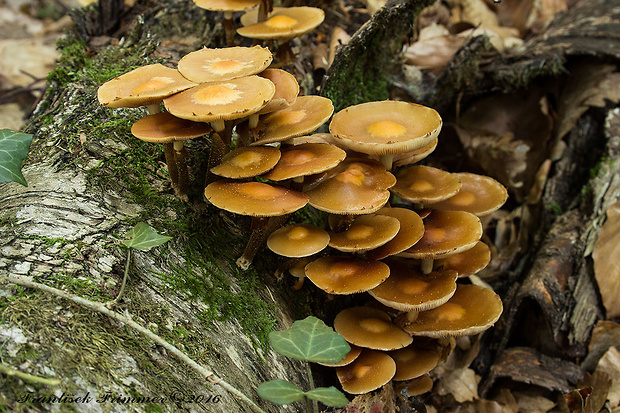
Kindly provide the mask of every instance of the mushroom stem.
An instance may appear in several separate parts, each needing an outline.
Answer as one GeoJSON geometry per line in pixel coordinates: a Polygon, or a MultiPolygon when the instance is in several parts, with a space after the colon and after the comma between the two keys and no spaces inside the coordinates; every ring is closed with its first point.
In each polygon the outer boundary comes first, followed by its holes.
{"type": "Polygon", "coordinates": [[[214,130],[215,132],[220,133],[224,131],[226,127],[225,125],[225,121],[222,119],[218,119],[220,120],[217,120],[210,122],[211,126],[214,130]]]}
{"type": "Polygon", "coordinates": [[[273,0],[262,0],[259,6],[258,14],[257,18],[257,22],[262,22],[266,20],[267,20],[269,14],[272,12],[273,8],[273,0]]]}
{"type": "Polygon", "coordinates": [[[393,154],[382,154],[384,155],[380,155],[379,159],[380,161],[385,167],[387,171],[391,171],[393,166],[393,154]]]}
{"type": "Polygon", "coordinates": [[[291,48],[290,42],[287,38],[283,40],[278,40],[277,43],[278,47],[276,53],[276,58],[280,66],[287,64],[295,60],[295,55],[291,48]]]}
{"type": "Polygon", "coordinates": [[[211,139],[210,150],[208,162],[208,168],[205,179],[205,187],[215,180],[214,175],[211,171],[211,169],[220,164],[224,155],[227,153],[230,147],[225,145],[222,139],[218,133],[211,133],[211,139]]]}
{"type": "Polygon", "coordinates": [[[166,165],[168,168],[168,174],[170,177],[170,181],[172,184],[172,188],[176,191],[179,184],[179,170],[176,163],[174,159],[174,146],[171,141],[163,144],[164,148],[164,155],[166,159],[166,165]]]}
{"type": "Polygon", "coordinates": [[[426,258],[421,260],[421,270],[423,274],[428,274],[432,273],[434,260],[431,258],[426,258]]]}
{"type": "Polygon", "coordinates": [[[176,141],[173,143],[174,153],[174,158],[178,172],[178,179],[177,194],[179,198],[185,202],[189,201],[188,200],[189,177],[186,159],[188,157],[188,153],[184,147],[183,141],[176,141]]]}
{"type": "Polygon", "coordinates": [[[162,112],[161,109],[161,102],[157,102],[157,103],[146,105],[147,111],[149,115],[157,114],[158,113],[162,112]]]}
{"type": "Polygon", "coordinates": [[[225,30],[225,35],[227,46],[232,47],[235,45],[234,37],[235,33],[235,26],[233,18],[233,13],[230,11],[224,11],[224,18],[222,22],[225,30]]]}
{"type": "Polygon", "coordinates": [[[290,216],[290,214],[271,217],[254,217],[252,221],[252,231],[244,252],[242,256],[238,258],[236,262],[237,266],[243,270],[247,270],[258,250],[262,246],[269,235],[274,231],[284,225],[290,216]]]}
{"type": "Polygon", "coordinates": [[[330,214],[328,217],[328,224],[332,232],[342,232],[347,230],[351,225],[355,217],[354,215],[342,215],[330,214]]]}

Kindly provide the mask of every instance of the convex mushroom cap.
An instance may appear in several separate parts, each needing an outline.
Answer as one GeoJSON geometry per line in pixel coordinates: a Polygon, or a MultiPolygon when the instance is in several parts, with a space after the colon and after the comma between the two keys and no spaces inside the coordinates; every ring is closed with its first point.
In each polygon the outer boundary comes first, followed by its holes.
{"type": "Polygon", "coordinates": [[[283,70],[274,68],[269,68],[258,74],[258,75],[271,81],[275,86],[275,94],[269,103],[257,113],[260,114],[264,114],[282,110],[292,105],[297,99],[299,92],[299,84],[293,75],[283,70]]]}
{"type": "Polygon", "coordinates": [[[262,145],[270,143],[280,142],[292,137],[301,136],[314,131],[329,119],[333,112],[333,105],[330,99],[318,96],[310,95],[312,96],[301,96],[296,99],[295,103],[285,109],[268,114],[261,118],[255,131],[252,132],[259,138],[252,145],[262,145]]]}
{"type": "Polygon", "coordinates": [[[441,129],[442,122],[438,113],[433,109],[413,103],[387,100],[387,101],[372,102],[364,103],[343,109],[334,115],[330,124],[330,131],[341,145],[362,153],[379,155],[399,153],[413,151],[429,144],[436,139],[441,129]]]}
{"type": "Polygon", "coordinates": [[[337,375],[344,391],[351,394],[364,394],[377,389],[388,383],[392,378],[396,371],[396,365],[393,359],[383,352],[375,351],[364,349],[358,357],[350,364],[346,366],[337,368],[337,375]]]}
{"type": "Polygon", "coordinates": [[[454,196],[458,193],[461,188],[461,181],[458,174],[453,174],[437,168],[427,166],[417,165],[401,169],[396,173],[397,181],[395,186],[391,188],[392,192],[402,198],[415,204],[420,204],[424,205],[432,203],[436,203],[454,196]]]}
{"type": "Polygon", "coordinates": [[[490,289],[475,285],[458,285],[457,290],[450,300],[441,306],[427,311],[420,312],[416,320],[404,328],[407,332],[416,336],[424,336],[433,338],[456,337],[481,333],[492,326],[500,317],[503,309],[500,297],[490,289]]]}
{"type": "Polygon", "coordinates": [[[209,133],[212,129],[208,124],[178,118],[166,112],[160,112],[140,119],[133,124],[131,128],[132,134],[143,141],[154,143],[167,143],[195,138],[209,133]]]}
{"type": "Polygon", "coordinates": [[[334,329],[339,334],[347,341],[360,347],[386,351],[399,349],[407,346],[413,342],[412,337],[399,327],[394,324],[388,314],[378,309],[367,307],[352,307],[341,311],[334,319],[334,329]]]}
{"type": "Polygon", "coordinates": [[[375,213],[396,218],[400,224],[399,231],[395,237],[385,244],[366,253],[366,257],[372,259],[382,259],[402,252],[410,248],[418,242],[422,237],[424,233],[424,226],[422,218],[415,212],[409,209],[401,208],[383,207],[375,213]]]}
{"type": "Polygon", "coordinates": [[[388,266],[381,261],[368,260],[346,256],[329,256],[317,259],[305,266],[305,273],[307,278],[311,281],[319,288],[330,294],[339,294],[337,295],[360,293],[374,288],[383,282],[390,274],[388,266]]]}
{"type": "Polygon", "coordinates": [[[164,104],[167,110],[177,117],[202,122],[213,122],[221,120],[229,120],[242,118],[251,115],[265,106],[275,93],[275,86],[269,80],[253,75],[220,82],[204,83],[165,99],[164,104]]]}
{"type": "Polygon", "coordinates": [[[266,21],[261,22],[257,22],[258,11],[254,10],[247,13],[241,18],[241,22],[244,27],[237,29],[237,33],[243,37],[266,40],[271,39],[290,39],[299,36],[312,30],[318,26],[323,22],[325,15],[322,9],[312,7],[303,6],[299,7],[275,8],[266,21]]]}
{"type": "Polygon", "coordinates": [[[271,185],[259,182],[241,182],[217,181],[210,184],[206,187],[204,192],[207,199],[218,208],[242,215],[269,217],[270,216],[278,216],[288,214],[300,209],[307,204],[307,198],[304,194],[281,187],[271,185]]]}
{"type": "Polygon", "coordinates": [[[461,182],[461,187],[459,191],[451,197],[428,206],[433,209],[466,211],[478,216],[485,216],[498,209],[506,202],[508,195],[506,188],[494,179],[487,176],[479,175],[471,173],[455,173],[461,182]]]}
{"type": "Polygon", "coordinates": [[[356,217],[346,231],[340,232],[329,232],[330,237],[329,246],[343,252],[361,252],[376,248],[381,246],[393,239],[399,231],[400,227],[400,223],[398,219],[386,215],[372,214],[364,214],[356,217]]]}
{"type": "Polygon", "coordinates": [[[437,307],[448,301],[456,291],[457,272],[453,271],[433,272],[425,275],[411,264],[411,260],[403,259],[390,259],[387,263],[390,269],[390,276],[381,284],[369,292],[373,297],[386,306],[403,311],[422,311],[437,307]]]}
{"type": "Polygon", "coordinates": [[[250,9],[259,5],[262,0],[193,0],[194,3],[199,7],[206,10],[215,11],[225,12],[244,11],[250,9]]]}
{"type": "Polygon", "coordinates": [[[322,143],[307,143],[294,146],[287,146],[281,148],[282,155],[279,161],[272,170],[265,174],[263,177],[274,181],[279,181],[320,173],[335,167],[346,157],[346,153],[336,146],[322,143]]]}
{"type": "Polygon", "coordinates": [[[387,354],[393,358],[396,364],[396,372],[392,380],[399,381],[410,380],[421,376],[429,372],[439,363],[441,355],[440,351],[436,350],[417,348],[413,344],[402,349],[391,351],[387,354]]]}
{"type": "Polygon", "coordinates": [[[220,82],[246,76],[258,74],[266,69],[272,63],[272,55],[269,49],[258,46],[252,47],[233,47],[217,49],[206,48],[189,53],[180,59],[178,63],[178,69],[180,73],[188,79],[196,83],[215,82],[220,82]]]}
{"type": "Polygon", "coordinates": [[[305,257],[318,253],[328,246],[329,236],[327,232],[318,227],[308,224],[294,224],[286,226],[275,231],[268,237],[267,242],[268,248],[275,253],[282,256],[298,258],[305,257]]]}
{"type": "Polygon", "coordinates": [[[435,268],[443,270],[449,270],[456,271],[460,278],[469,276],[477,273],[483,270],[489,263],[491,259],[491,252],[489,247],[483,242],[479,241],[475,246],[467,250],[436,261],[434,264],[435,268]]]}
{"type": "Polygon", "coordinates": [[[97,95],[98,99],[101,104],[112,108],[131,107],[138,107],[144,105],[150,105],[159,103],[166,97],[197,85],[195,83],[188,80],[179,73],[178,70],[166,67],[160,64],[152,64],[146,66],[140,67],[115,78],[105,83],[98,88],[97,95]]]}
{"type": "Polygon", "coordinates": [[[272,169],[277,163],[281,155],[279,149],[272,147],[240,147],[224,155],[220,164],[215,167],[211,168],[211,172],[217,175],[228,178],[239,179],[254,177],[272,169]]]}

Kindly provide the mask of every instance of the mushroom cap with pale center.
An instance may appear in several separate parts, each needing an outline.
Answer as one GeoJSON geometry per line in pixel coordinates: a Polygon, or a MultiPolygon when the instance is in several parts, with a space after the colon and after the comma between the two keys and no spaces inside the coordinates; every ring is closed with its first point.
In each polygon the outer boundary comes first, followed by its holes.
{"type": "Polygon", "coordinates": [[[285,109],[267,114],[259,120],[258,125],[254,132],[259,138],[251,145],[261,145],[283,141],[293,137],[300,136],[313,132],[329,119],[333,112],[333,105],[330,99],[314,95],[298,97],[294,103],[285,109]]]}
{"type": "Polygon", "coordinates": [[[508,195],[506,188],[501,184],[492,178],[487,176],[470,173],[453,173],[461,180],[461,188],[455,195],[440,202],[428,205],[429,208],[434,209],[457,211],[466,211],[478,216],[485,216],[498,209],[506,202],[508,195]]]}
{"type": "Polygon", "coordinates": [[[144,105],[156,104],[171,95],[192,87],[197,85],[181,75],[178,70],[166,67],[160,64],[152,64],[140,67],[106,82],[98,88],[97,93],[98,100],[102,105],[113,108],[130,107],[138,107],[144,105]]]}
{"type": "Polygon", "coordinates": [[[251,47],[233,47],[216,49],[208,48],[204,48],[190,53],[181,58],[178,63],[178,69],[180,73],[188,79],[196,83],[215,82],[220,82],[246,76],[258,74],[267,68],[272,63],[272,55],[268,48],[264,48],[260,46],[255,46],[251,47]]]}
{"type": "Polygon", "coordinates": [[[196,6],[206,10],[226,12],[243,11],[247,10],[260,5],[261,0],[193,0],[196,6]]]}
{"type": "Polygon", "coordinates": [[[387,354],[393,358],[396,364],[396,372],[392,380],[399,381],[410,380],[421,376],[429,372],[439,363],[441,356],[441,352],[436,349],[429,349],[415,348],[415,344],[398,350],[391,351],[387,354]]]}
{"type": "Polygon", "coordinates": [[[424,220],[425,231],[422,239],[409,249],[399,254],[401,256],[417,259],[436,259],[443,258],[473,248],[480,239],[483,233],[480,219],[474,215],[470,213],[462,211],[445,211],[433,210],[424,220]]]}
{"type": "Polygon", "coordinates": [[[243,182],[217,181],[210,184],[206,187],[204,192],[206,197],[212,204],[221,209],[241,215],[258,216],[268,217],[269,216],[279,216],[294,212],[307,204],[308,199],[304,194],[285,188],[264,183],[258,182],[243,182]]]}
{"type": "Polygon", "coordinates": [[[325,18],[325,14],[323,10],[319,8],[304,6],[298,7],[275,8],[265,21],[261,22],[257,22],[258,10],[250,11],[244,14],[241,19],[242,27],[237,29],[237,33],[242,36],[247,38],[267,40],[268,39],[290,39],[306,33],[312,30],[321,24],[325,18]]]}
{"type": "Polygon", "coordinates": [[[160,112],[140,119],[133,124],[131,128],[132,134],[141,140],[154,143],[167,143],[199,137],[208,133],[213,130],[207,123],[195,122],[184,119],[178,118],[166,112],[160,112]]]}
{"type": "Polygon", "coordinates": [[[294,146],[281,147],[282,156],[276,166],[262,177],[275,181],[279,181],[319,173],[335,167],[346,157],[346,153],[336,146],[323,143],[307,143],[294,146]]]}
{"type": "Polygon", "coordinates": [[[463,285],[459,284],[455,293],[446,303],[436,308],[418,313],[418,318],[404,328],[407,332],[415,336],[422,336],[434,338],[455,337],[478,334],[491,327],[500,317],[503,309],[502,302],[499,296],[489,288],[473,285],[463,285]]]}
{"type": "Polygon", "coordinates": [[[479,241],[475,246],[467,250],[436,261],[434,264],[435,268],[440,268],[443,270],[452,270],[457,272],[460,278],[467,277],[477,273],[484,269],[489,263],[491,259],[491,252],[489,247],[483,242],[479,241]]]}
{"type": "Polygon", "coordinates": [[[390,189],[395,194],[404,199],[413,203],[425,205],[431,203],[435,203],[451,197],[457,194],[461,188],[461,182],[458,174],[448,172],[437,168],[420,165],[416,165],[401,169],[396,173],[397,181],[396,185],[390,189]]]}
{"type": "Polygon", "coordinates": [[[164,104],[167,110],[177,117],[202,122],[213,122],[219,120],[229,120],[243,118],[255,113],[266,105],[272,97],[275,91],[275,86],[269,80],[253,75],[220,82],[204,83],[165,99],[164,104]]]}
{"type": "Polygon", "coordinates": [[[398,233],[395,237],[385,244],[366,253],[366,257],[373,259],[382,259],[402,252],[410,248],[418,242],[422,237],[424,233],[424,226],[422,218],[414,211],[404,208],[399,208],[385,207],[380,209],[375,213],[388,216],[398,219],[400,226],[398,233]]]}
{"type": "Polygon", "coordinates": [[[412,337],[399,327],[394,324],[388,314],[378,309],[367,307],[350,307],[338,313],[334,320],[334,330],[343,337],[346,341],[351,343],[360,347],[386,351],[399,349],[407,346],[413,342],[412,337]]]}
{"type": "Polygon", "coordinates": [[[337,376],[344,391],[351,394],[364,394],[377,389],[388,383],[393,377],[396,371],[396,365],[393,359],[388,355],[382,352],[364,349],[358,357],[350,364],[346,366],[336,368],[337,376]]]}
{"type": "Polygon", "coordinates": [[[370,159],[362,160],[355,159],[349,160],[345,160],[330,172],[331,178],[325,180],[306,192],[310,199],[310,204],[317,209],[334,214],[345,214],[349,215],[368,214],[376,211],[384,206],[388,200],[390,195],[388,189],[395,184],[396,180],[392,174],[386,171],[384,166],[380,163],[370,159]]]}
{"type": "Polygon", "coordinates": [[[390,274],[388,266],[381,261],[368,260],[346,256],[329,256],[317,259],[305,266],[305,273],[307,278],[311,281],[319,288],[330,294],[336,294],[341,295],[358,293],[370,290],[383,282],[390,274]]]}
{"type": "Polygon", "coordinates": [[[456,290],[457,273],[453,271],[433,272],[429,274],[424,274],[418,269],[412,265],[411,260],[405,259],[390,259],[387,263],[390,269],[390,277],[381,284],[369,292],[373,297],[386,306],[403,311],[422,311],[437,307],[447,302],[456,290]]]}
{"type": "Polygon", "coordinates": [[[240,147],[224,155],[220,164],[211,168],[211,172],[219,176],[234,179],[240,179],[254,177],[272,169],[277,163],[281,155],[279,149],[272,147],[240,147]]]}
{"type": "Polygon", "coordinates": [[[413,103],[389,100],[385,101],[363,103],[343,109],[334,115],[330,124],[330,133],[344,146],[359,152],[375,155],[394,154],[413,151],[421,148],[429,144],[436,139],[441,129],[442,121],[438,113],[433,109],[413,103]]]}
{"type": "Polygon", "coordinates": [[[384,215],[372,214],[364,214],[356,217],[346,231],[340,232],[330,232],[330,237],[329,246],[343,252],[360,252],[379,247],[391,240],[397,235],[400,227],[400,223],[398,219],[384,215]]]}
{"type": "Polygon", "coordinates": [[[294,258],[306,257],[318,253],[328,246],[329,238],[329,234],[322,229],[313,225],[301,223],[285,226],[273,232],[267,239],[267,246],[270,250],[279,255],[294,258]]]}

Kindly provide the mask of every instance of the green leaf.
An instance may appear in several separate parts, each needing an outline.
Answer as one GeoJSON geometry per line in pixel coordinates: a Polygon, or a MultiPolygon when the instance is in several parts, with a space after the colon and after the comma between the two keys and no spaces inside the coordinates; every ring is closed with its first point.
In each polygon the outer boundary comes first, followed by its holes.
{"type": "Polygon", "coordinates": [[[2,129],[0,132],[0,182],[17,182],[27,187],[27,183],[21,171],[22,164],[28,153],[33,135],[13,131],[9,129],[2,129]]]}
{"type": "Polygon", "coordinates": [[[350,350],[350,346],[342,337],[316,317],[310,316],[303,320],[296,321],[288,330],[272,332],[269,336],[270,343],[275,351],[282,355],[296,359],[313,362],[330,363],[337,363],[343,360],[350,350]]]}
{"type": "Polygon", "coordinates": [[[164,236],[152,231],[150,227],[146,223],[140,222],[128,233],[129,239],[122,241],[127,247],[145,251],[153,247],[161,245],[169,241],[173,237],[164,236]]]}
{"type": "Polygon", "coordinates": [[[288,381],[278,379],[262,383],[258,386],[257,391],[260,397],[280,405],[290,404],[302,400],[304,396],[304,392],[288,381]]]}
{"type": "Polygon", "coordinates": [[[328,406],[333,407],[343,407],[349,403],[349,401],[345,395],[339,390],[332,386],[328,388],[322,387],[316,388],[305,393],[305,396],[310,399],[319,401],[328,406]]]}

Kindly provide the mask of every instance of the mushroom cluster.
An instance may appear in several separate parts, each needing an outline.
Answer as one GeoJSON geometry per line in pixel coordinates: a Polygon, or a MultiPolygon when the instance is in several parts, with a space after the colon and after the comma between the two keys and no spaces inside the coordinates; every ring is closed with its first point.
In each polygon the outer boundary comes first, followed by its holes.
{"type": "Polygon", "coordinates": [[[346,151],[346,158],[330,169],[304,180],[301,188],[311,206],[329,214],[329,228],[324,229],[305,224],[292,224],[277,230],[268,237],[267,246],[276,253],[290,258],[284,267],[300,279],[307,278],[320,289],[332,295],[367,293],[373,300],[364,306],[345,309],[334,319],[334,327],[354,348],[346,360],[336,366],[343,389],[349,393],[360,394],[379,388],[391,380],[407,381],[416,379],[428,384],[428,379],[420,379],[446,357],[456,336],[479,334],[495,323],[503,311],[501,300],[491,289],[466,283],[463,279],[483,269],[490,261],[490,249],[480,240],[484,232],[480,218],[500,207],[507,199],[506,189],[491,178],[468,173],[451,173],[435,168],[412,164],[428,156],[435,149],[442,119],[430,108],[406,102],[382,101],[352,106],[334,114],[330,124],[330,135],[317,135],[312,138],[336,145],[346,151]]]}

